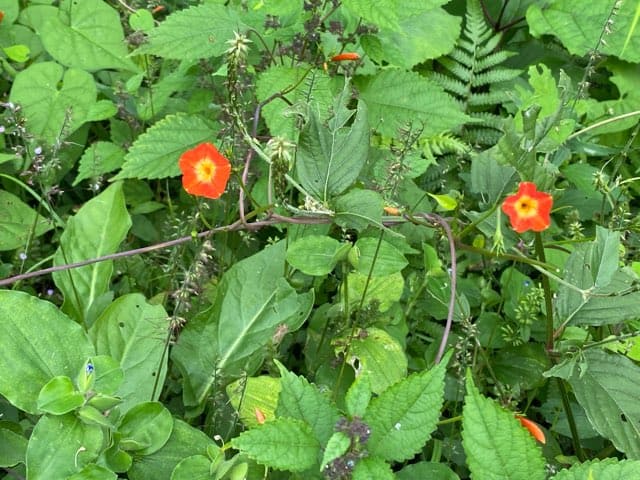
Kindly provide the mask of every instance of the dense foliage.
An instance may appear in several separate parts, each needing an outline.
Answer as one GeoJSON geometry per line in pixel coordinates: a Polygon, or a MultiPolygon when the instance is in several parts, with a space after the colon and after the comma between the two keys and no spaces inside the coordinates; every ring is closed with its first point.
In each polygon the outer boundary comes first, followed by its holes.
{"type": "Polygon", "coordinates": [[[0,0],[0,103],[0,478],[173,480],[214,479],[588,479],[640,479],[640,232],[639,211],[640,3],[627,0],[498,0],[0,0]]]}

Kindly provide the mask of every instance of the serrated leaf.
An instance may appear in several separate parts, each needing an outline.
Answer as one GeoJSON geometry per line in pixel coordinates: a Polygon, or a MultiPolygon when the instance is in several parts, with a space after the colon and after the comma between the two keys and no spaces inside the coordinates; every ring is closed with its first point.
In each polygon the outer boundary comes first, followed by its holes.
{"type": "Polygon", "coordinates": [[[313,109],[308,122],[303,129],[300,136],[296,160],[296,171],[302,185],[308,192],[319,200],[326,203],[332,198],[340,194],[350,187],[358,177],[366,161],[369,147],[369,127],[367,123],[367,108],[363,102],[359,102],[353,123],[348,127],[344,126],[344,122],[335,117],[342,115],[348,118],[353,112],[340,109],[335,113],[333,118],[329,120],[328,125],[320,119],[317,113],[313,109]]]}
{"type": "Polygon", "coordinates": [[[62,0],[57,16],[49,16],[42,26],[40,33],[43,45],[49,54],[60,63],[66,66],[92,71],[111,68],[138,71],[137,66],[127,57],[128,53],[118,12],[102,0],[84,0],[80,1],[62,0]]]}
{"type": "Polygon", "coordinates": [[[321,393],[315,385],[309,383],[304,377],[295,375],[279,364],[281,376],[281,388],[276,413],[276,417],[286,417],[301,420],[310,426],[318,442],[324,446],[333,433],[334,426],[339,418],[338,410],[327,395],[321,393]]]}
{"type": "Polygon", "coordinates": [[[373,457],[364,458],[358,461],[353,471],[352,480],[394,480],[395,477],[390,465],[381,458],[375,456],[373,457]]]}
{"type": "Polygon", "coordinates": [[[403,347],[396,340],[383,330],[371,327],[358,334],[351,340],[351,344],[346,361],[353,366],[357,377],[364,376],[368,378],[370,384],[371,392],[379,394],[406,376],[408,362],[403,347]]]}
{"type": "Polygon", "coordinates": [[[343,5],[354,14],[380,27],[391,29],[399,29],[399,14],[397,11],[397,2],[393,0],[344,0],[343,5]]]}
{"type": "Polygon", "coordinates": [[[121,172],[111,180],[115,180],[129,178],[150,179],[173,177],[181,174],[178,164],[179,157],[186,151],[204,142],[212,142],[217,131],[212,124],[203,118],[195,115],[179,114],[175,115],[169,115],[157,122],[136,140],[125,157],[121,172]]]}
{"type": "Polygon", "coordinates": [[[85,71],[73,68],[65,72],[62,66],[54,62],[42,62],[31,65],[17,75],[11,89],[10,100],[21,105],[23,114],[27,120],[29,132],[44,141],[51,145],[77,130],[82,124],[89,120],[89,114],[96,101],[97,89],[93,77],[85,71]]]}
{"type": "Polygon", "coordinates": [[[351,438],[344,433],[339,431],[334,433],[329,439],[325,447],[320,467],[321,471],[332,461],[346,453],[351,443],[351,438]]]}
{"type": "MultiPolygon", "coordinates": [[[[60,244],[54,255],[53,265],[62,265],[98,257],[115,252],[125,237],[131,225],[131,221],[127,211],[121,183],[116,183],[83,205],[74,217],[70,218],[60,240],[60,244]]],[[[52,276],[56,285],[64,295],[65,299],[62,309],[77,321],[88,326],[95,320],[90,313],[91,307],[100,309],[107,305],[100,305],[101,297],[108,293],[113,267],[113,261],[104,261],[70,270],[54,272],[52,276]]]]}
{"type": "Polygon", "coordinates": [[[204,4],[177,11],[168,16],[158,27],[148,32],[148,42],[133,52],[134,55],[145,54],[151,54],[166,58],[188,60],[216,57],[222,55],[229,47],[228,40],[234,39],[234,32],[241,32],[247,28],[242,24],[234,10],[221,4],[204,4]]]}
{"type": "Polygon", "coordinates": [[[390,275],[399,272],[408,265],[408,262],[403,254],[394,245],[389,242],[370,237],[358,238],[354,247],[358,250],[359,256],[355,266],[359,273],[366,275],[379,276],[390,275]]]}
{"type": "Polygon", "coordinates": [[[81,327],[58,310],[53,304],[21,292],[9,290],[0,290],[0,335],[0,372],[0,394],[21,410],[38,415],[37,399],[41,389],[52,377],[59,376],[75,377],[87,358],[95,354],[93,346],[81,327]]]}
{"type": "Polygon", "coordinates": [[[603,436],[611,440],[618,450],[622,451],[631,459],[640,459],[640,445],[638,441],[640,434],[640,405],[637,400],[637,386],[640,381],[640,367],[627,358],[621,355],[608,354],[600,350],[591,349],[584,352],[584,360],[586,364],[586,368],[580,370],[576,369],[569,380],[577,400],[584,409],[593,427],[603,436]]]}
{"type": "Polygon", "coordinates": [[[320,450],[320,445],[314,435],[311,427],[302,421],[288,418],[281,418],[265,423],[259,427],[242,433],[231,441],[232,446],[261,464],[280,470],[288,470],[294,472],[304,471],[317,463],[320,450]]]}
{"type": "Polygon", "coordinates": [[[3,190],[0,190],[0,210],[2,214],[0,221],[0,251],[12,250],[22,247],[26,247],[29,239],[33,237],[38,237],[53,228],[53,224],[46,218],[40,215],[16,196],[3,190]]]}
{"type": "Polygon", "coordinates": [[[553,478],[553,480],[631,480],[637,480],[640,476],[640,461],[632,460],[620,460],[616,458],[607,458],[602,460],[593,460],[578,464],[574,464],[571,468],[560,470],[553,478]]]}
{"type": "MultiPolygon", "coordinates": [[[[582,56],[587,55],[597,43],[601,35],[603,26],[611,14],[612,4],[605,2],[594,2],[591,9],[583,10],[584,3],[580,0],[558,0],[544,7],[534,2],[528,10],[526,15],[528,25],[533,36],[538,37],[547,34],[556,36],[569,51],[573,55],[582,56]],[[580,15],[575,14],[580,11],[580,15]]],[[[615,21],[615,27],[606,37],[606,42],[598,43],[598,50],[605,55],[614,55],[626,61],[635,63],[640,61],[640,31],[633,26],[636,21],[636,2],[622,2],[616,10],[615,21]]]]}
{"type": "Polygon", "coordinates": [[[141,294],[128,294],[120,297],[110,304],[90,329],[89,334],[93,340],[98,354],[108,355],[118,361],[124,373],[124,380],[114,393],[122,398],[121,412],[125,413],[129,408],[144,401],[158,399],[161,388],[156,388],[155,397],[152,397],[155,384],[163,385],[166,373],[167,360],[165,350],[169,326],[168,314],[162,306],[149,304],[141,294]]]}
{"type": "Polygon", "coordinates": [[[471,378],[471,374],[467,373],[465,404],[463,408],[463,444],[469,468],[474,479],[488,479],[507,478],[511,480],[545,480],[545,461],[534,439],[515,417],[513,413],[503,409],[496,402],[481,395],[471,378]]]}
{"type": "Polygon", "coordinates": [[[449,352],[440,364],[431,369],[416,373],[388,388],[372,401],[363,419],[371,429],[371,435],[367,443],[368,450],[371,454],[388,461],[402,461],[413,457],[429,439],[439,419],[444,397],[444,377],[450,356],[449,352]]]}
{"type": "Polygon", "coordinates": [[[86,149],[80,160],[78,168],[78,174],[73,183],[74,187],[80,182],[85,179],[96,177],[115,170],[121,166],[124,160],[125,152],[121,147],[110,142],[98,141],[86,149]]]}
{"type": "Polygon", "coordinates": [[[369,125],[385,136],[394,137],[398,136],[398,129],[410,122],[416,127],[424,127],[422,134],[428,136],[439,134],[447,130],[453,130],[465,123],[473,122],[472,118],[464,114],[460,105],[436,83],[413,72],[408,72],[397,69],[387,69],[369,78],[360,87],[361,97],[366,103],[369,109],[369,125]]]}

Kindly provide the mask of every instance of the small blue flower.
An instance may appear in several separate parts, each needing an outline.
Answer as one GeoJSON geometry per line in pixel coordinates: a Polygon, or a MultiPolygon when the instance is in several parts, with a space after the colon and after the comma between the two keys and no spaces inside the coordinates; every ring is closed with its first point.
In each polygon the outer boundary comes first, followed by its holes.
{"type": "Polygon", "coordinates": [[[86,366],[86,373],[87,375],[91,375],[94,371],[94,365],[90,362],[88,362],[86,366]]]}

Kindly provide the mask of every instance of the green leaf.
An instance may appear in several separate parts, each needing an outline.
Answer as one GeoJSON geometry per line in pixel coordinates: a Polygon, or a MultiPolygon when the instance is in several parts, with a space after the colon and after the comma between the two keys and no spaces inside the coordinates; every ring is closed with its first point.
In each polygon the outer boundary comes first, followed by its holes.
{"type": "Polygon", "coordinates": [[[28,441],[25,437],[9,429],[0,426],[0,467],[11,467],[16,465],[19,463],[24,463],[28,441]]]}
{"type": "Polygon", "coordinates": [[[42,412],[60,415],[70,412],[79,407],[84,403],[84,396],[81,392],[77,391],[71,379],[66,376],[56,376],[43,386],[39,394],[37,401],[37,407],[42,412]]]}
{"type": "Polygon", "coordinates": [[[0,335],[0,373],[0,393],[15,406],[24,411],[33,414],[38,414],[37,399],[42,387],[54,377],[59,376],[75,377],[87,358],[94,354],[93,347],[81,327],[59,311],[54,305],[22,292],[7,290],[0,290],[0,335]]]}
{"type": "Polygon", "coordinates": [[[27,477],[31,480],[50,480],[54,478],[63,479],[78,472],[86,465],[96,460],[105,440],[101,428],[94,425],[88,425],[72,414],[61,416],[53,416],[45,415],[40,418],[30,437],[26,454],[27,477]]]}
{"type": "Polygon", "coordinates": [[[17,75],[11,89],[10,100],[22,106],[22,113],[27,121],[29,132],[41,140],[51,145],[71,134],[90,119],[90,112],[96,102],[97,88],[92,76],[85,71],[73,68],[65,72],[62,66],[54,62],[42,62],[31,65],[17,75]]]}
{"type": "Polygon", "coordinates": [[[310,235],[301,238],[293,242],[287,249],[287,262],[295,268],[308,275],[321,276],[331,273],[340,259],[344,257],[345,249],[349,251],[350,245],[342,243],[337,240],[327,236],[314,235],[310,235]]]}
{"type": "Polygon", "coordinates": [[[174,427],[168,440],[161,449],[150,455],[134,456],[133,464],[126,474],[130,480],[170,480],[172,472],[180,461],[193,455],[205,455],[208,449],[219,450],[213,440],[201,431],[178,419],[174,419],[174,427]]]}
{"type": "Polygon", "coordinates": [[[583,463],[575,464],[570,468],[559,471],[553,478],[553,480],[582,480],[586,479],[593,480],[621,480],[638,478],[638,473],[640,470],[640,462],[633,460],[620,460],[616,458],[607,458],[602,460],[593,460],[583,463]]]}
{"type": "Polygon", "coordinates": [[[406,466],[396,473],[397,480],[412,480],[420,478],[438,480],[460,480],[460,477],[446,465],[442,463],[426,462],[417,462],[419,463],[411,464],[406,466]]]}
{"type": "Polygon", "coordinates": [[[278,364],[281,376],[281,387],[276,414],[277,418],[284,417],[301,420],[311,427],[315,437],[321,445],[325,445],[333,433],[334,427],[339,418],[339,412],[328,396],[321,393],[315,385],[309,383],[304,377],[296,375],[286,370],[284,366],[278,364]]]}
{"type": "Polygon", "coordinates": [[[508,188],[509,182],[516,177],[516,169],[509,165],[502,165],[497,161],[496,156],[491,154],[491,148],[476,155],[471,162],[471,191],[480,195],[484,203],[488,205],[494,204],[505,195],[505,188],[508,188]]]}
{"type": "Polygon", "coordinates": [[[507,347],[500,350],[494,358],[493,368],[496,377],[498,381],[513,388],[520,388],[522,391],[540,387],[544,384],[543,372],[550,368],[551,364],[542,344],[528,343],[514,347],[507,347]]]}
{"type": "Polygon", "coordinates": [[[66,480],[115,480],[118,478],[117,474],[106,468],[102,466],[95,464],[89,464],[77,473],[73,475],[66,478],[66,480]]]}
{"type": "Polygon", "coordinates": [[[396,137],[400,128],[410,123],[417,127],[424,127],[422,134],[428,136],[439,134],[444,131],[458,128],[462,124],[474,121],[462,111],[460,105],[436,83],[413,72],[408,72],[397,69],[386,69],[375,75],[366,79],[360,87],[361,97],[366,103],[369,109],[368,119],[371,128],[376,128],[383,136],[396,137]]]}
{"type": "Polygon", "coordinates": [[[393,0],[344,0],[342,5],[356,16],[362,17],[366,21],[374,24],[379,27],[391,29],[399,29],[399,10],[397,2],[393,0]]]}
{"type": "Polygon", "coordinates": [[[72,185],[75,186],[83,180],[94,177],[100,176],[120,168],[124,160],[125,152],[121,147],[110,142],[98,141],[93,144],[85,150],[80,160],[78,168],[78,173],[72,185]]]}
{"type": "Polygon", "coordinates": [[[28,61],[30,53],[30,49],[25,45],[11,45],[13,46],[2,48],[2,49],[9,59],[16,62],[21,63],[28,61]]]}
{"type": "Polygon", "coordinates": [[[120,444],[121,448],[135,452],[136,455],[148,455],[160,450],[170,437],[173,427],[173,419],[171,414],[160,402],[145,402],[134,406],[125,414],[119,426],[118,431],[121,435],[120,444]]]}
{"type": "Polygon", "coordinates": [[[302,421],[288,418],[279,418],[254,429],[243,432],[231,441],[232,446],[261,464],[280,470],[288,470],[292,472],[304,471],[316,464],[320,453],[320,446],[312,431],[311,427],[302,421]]]}
{"type": "MultiPolygon", "coordinates": [[[[117,391],[121,384],[123,379],[123,371],[117,359],[115,359],[108,355],[101,355],[99,354],[88,360],[79,376],[77,383],[80,388],[85,383],[96,393],[111,396],[117,391]]],[[[114,401],[107,398],[102,399],[108,403],[114,401]]],[[[95,396],[90,399],[93,400],[99,398],[99,396],[95,396]]]]}
{"type": "Polygon", "coordinates": [[[350,273],[348,277],[348,297],[353,306],[357,306],[361,303],[363,295],[366,295],[363,302],[365,306],[372,302],[376,302],[379,311],[384,312],[390,309],[394,304],[400,300],[404,287],[404,279],[400,273],[384,276],[373,277],[367,282],[368,276],[357,273],[350,273]]]}
{"type": "MultiPolygon", "coordinates": [[[[124,239],[131,225],[131,221],[126,209],[121,182],[110,186],[99,195],[84,204],[74,217],[70,218],[60,240],[60,244],[54,255],[54,266],[62,265],[98,257],[116,252],[120,244],[124,239]]],[[[103,307],[108,291],[114,264],[110,261],[104,261],[74,269],[52,273],[54,282],[64,295],[65,299],[62,309],[78,322],[90,325],[103,307]]]]}
{"type": "Polygon", "coordinates": [[[416,373],[388,388],[372,401],[363,419],[371,427],[371,436],[366,444],[370,454],[388,461],[403,461],[414,456],[430,438],[440,416],[444,395],[444,377],[450,354],[447,354],[441,363],[431,369],[416,373]]]}
{"type": "Polygon", "coordinates": [[[194,455],[184,459],[177,464],[171,475],[171,480],[207,480],[211,479],[212,462],[207,456],[201,455],[194,455]]]}
{"type": "Polygon", "coordinates": [[[507,478],[511,480],[545,480],[545,461],[534,439],[527,430],[523,428],[512,412],[506,410],[497,405],[495,401],[485,398],[474,385],[470,373],[467,373],[467,392],[463,409],[463,444],[467,459],[468,466],[474,479],[486,479],[507,478]]]}
{"type": "Polygon", "coordinates": [[[140,402],[158,399],[166,374],[167,362],[165,347],[168,340],[169,320],[168,314],[162,306],[149,304],[141,294],[129,294],[118,298],[102,313],[88,333],[94,342],[97,353],[111,356],[119,362],[124,374],[124,381],[115,392],[103,392],[120,396],[123,402],[120,408],[124,412],[140,402]],[[156,382],[158,386],[153,396],[156,382]]]}
{"type": "Polygon", "coordinates": [[[367,377],[372,392],[378,394],[382,393],[389,387],[404,378],[407,373],[407,359],[402,345],[396,340],[383,330],[371,327],[360,332],[351,342],[351,347],[348,351],[347,362],[354,368],[357,378],[361,376],[367,377]]]}
{"type": "Polygon", "coordinates": [[[49,54],[56,60],[63,65],[89,71],[105,69],[120,69],[132,71],[138,71],[136,65],[127,58],[128,53],[118,12],[102,0],[85,0],[81,1],[63,0],[61,4],[57,15],[49,17],[42,26],[40,32],[43,45],[49,54]]]}
{"type": "Polygon", "coordinates": [[[256,83],[256,97],[261,102],[270,101],[264,105],[261,112],[272,136],[279,136],[297,144],[300,130],[299,125],[300,117],[306,117],[308,108],[309,98],[313,99],[313,105],[321,118],[326,118],[330,110],[333,98],[331,87],[331,79],[326,73],[307,64],[300,64],[293,67],[280,65],[272,66],[259,74],[256,83]],[[277,92],[286,92],[284,96],[290,103],[281,98],[271,98],[277,92]],[[288,91],[295,86],[294,91],[288,91]]]}
{"type": "Polygon", "coordinates": [[[345,228],[352,228],[361,231],[365,229],[370,225],[382,226],[382,217],[384,201],[381,195],[377,192],[371,190],[357,189],[352,189],[347,193],[339,197],[335,201],[335,208],[336,212],[335,219],[336,224],[345,228]]]}
{"type": "Polygon", "coordinates": [[[129,24],[133,30],[137,30],[141,31],[148,32],[154,28],[154,21],[152,13],[148,10],[144,9],[139,9],[130,15],[129,20],[129,24]]]}
{"type": "Polygon", "coordinates": [[[234,39],[234,32],[241,32],[247,28],[240,21],[234,10],[221,4],[205,4],[177,11],[168,16],[158,27],[148,32],[148,42],[144,44],[133,53],[137,55],[144,54],[151,54],[166,58],[186,60],[193,60],[221,56],[230,46],[227,41],[234,39]]]}
{"type": "Polygon", "coordinates": [[[226,391],[232,405],[238,412],[243,424],[251,428],[257,427],[260,423],[256,417],[256,410],[259,410],[264,416],[266,420],[275,418],[275,411],[277,406],[281,388],[280,379],[267,376],[242,378],[228,385],[226,391]]]}
{"type": "Polygon", "coordinates": [[[383,63],[409,70],[417,64],[432,59],[440,57],[453,49],[460,34],[461,18],[450,14],[439,6],[440,2],[428,2],[421,0],[414,2],[405,2],[395,4],[400,17],[397,25],[382,28],[375,36],[367,35],[362,38],[362,44],[365,51],[376,63],[383,63]],[[416,8],[406,8],[406,4],[412,4],[416,8]]]}
{"type": "Polygon", "coordinates": [[[569,380],[577,400],[584,409],[593,427],[603,436],[611,440],[617,449],[625,453],[629,459],[640,459],[640,445],[637,440],[640,435],[640,405],[637,400],[637,386],[640,381],[640,367],[624,356],[608,354],[600,350],[591,349],[584,352],[584,360],[586,364],[580,369],[575,370],[569,380]]]}
{"type": "Polygon", "coordinates": [[[371,383],[368,376],[364,375],[357,376],[347,392],[345,398],[345,403],[348,415],[352,417],[363,417],[370,402],[372,396],[371,383]]]}
{"type": "MultiPolygon", "coordinates": [[[[369,147],[369,127],[367,123],[367,110],[364,102],[359,102],[353,123],[348,128],[345,124],[354,112],[339,106],[333,117],[326,122],[321,121],[317,113],[312,109],[309,120],[301,132],[297,151],[296,168],[298,177],[303,187],[313,196],[325,203],[351,186],[358,177],[366,161],[369,147]]],[[[351,91],[347,83],[341,95],[345,96],[351,91]]]]}
{"type": "Polygon", "coordinates": [[[353,480],[394,480],[395,478],[390,465],[385,462],[382,458],[375,456],[372,457],[364,458],[358,461],[354,469],[352,477],[353,480]]]}
{"type": "Polygon", "coordinates": [[[186,151],[204,142],[211,142],[217,131],[210,122],[196,115],[176,114],[178,115],[169,115],[157,122],[144,133],[138,137],[127,153],[125,157],[121,172],[111,180],[131,178],[150,179],[173,177],[181,174],[178,164],[179,157],[186,151]]]}
{"type": "Polygon", "coordinates": [[[213,308],[191,320],[181,332],[179,339],[172,352],[172,358],[182,371],[185,378],[185,404],[193,406],[202,404],[217,377],[211,373],[218,370],[228,377],[240,376],[242,372],[251,374],[260,365],[264,354],[263,348],[270,343],[277,328],[285,326],[290,332],[298,329],[306,319],[313,305],[313,292],[298,294],[284,278],[285,264],[285,242],[279,242],[250,257],[238,262],[225,273],[217,289],[213,308]]]}
{"type": "Polygon", "coordinates": [[[3,212],[0,221],[0,251],[13,250],[21,247],[25,248],[31,236],[37,237],[50,230],[53,226],[50,221],[36,212],[23,202],[17,196],[0,189],[0,211],[3,212]]]}
{"type": "Polygon", "coordinates": [[[354,247],[358,252],[358,258],[355,267],[363,275],[381,276],[390,275],[399,272],[408,265],[408,262],[403,254],[394,245],[389,242],[370,237],[364,237],[358,239],[354,247]]]}
{"type": "Polygon", "coordinates": [[[612,10],[612,4],[604,2],[595,2],[590,9],[584,10],[584,3],[580,0],[557,0],[544,8],[534,2],[528,10],[526,15],[531,34],[536,38],[547,34],[556,36],[569,51],[573,55],[582,56],[587,55],[597,45],[600,52],[605,55],[613,55],[629,62],[636,63],[640,61],[640,31],[634,27],[637,22],[636,17],[636,2],[622,2],[616,12],[615,19],[615,28],[611,28],[611,33],[605,36],[606,41],[598,44],[603,28],[612,10]],[[575,14],[580,11],[580,15],[575,14]]]}
{"type": "Polygon", "coordinates": [[[351,438],[344,433],[339,431],[333,433],[327,442],[320,466],[320,471],[324,470],[329,463],[346,453],[351,443],[351,438]]]}

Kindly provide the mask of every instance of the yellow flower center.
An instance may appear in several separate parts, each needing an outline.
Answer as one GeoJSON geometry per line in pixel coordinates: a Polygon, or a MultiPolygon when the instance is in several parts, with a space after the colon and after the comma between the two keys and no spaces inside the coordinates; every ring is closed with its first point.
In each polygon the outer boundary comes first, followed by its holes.
{"type": "Polygon", "coordinates": [[[521,218],[527,218],[536,216],[538,213],[538,201],[528,196],[524,195],[519,198],[515,204],[515,208],[517,215],[521,218]]]}
{"type": "Polygon", "coordinates": [[[212,182],[215,176],[216,170],[216,166],[214,162],[209,158],[205,157],[198,162],[195,167],[195,172],[198,182],[203,183],[208,183],[212,182]]]}

